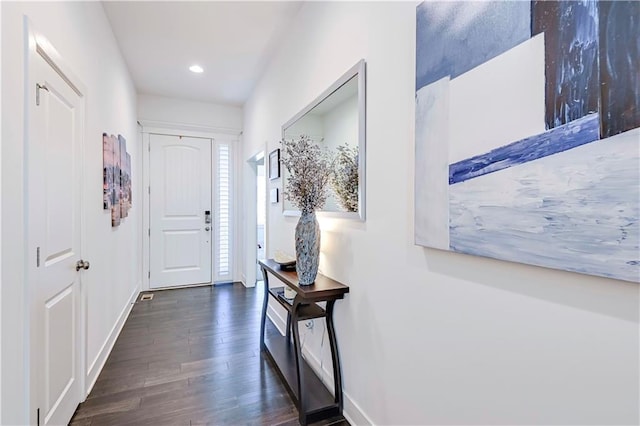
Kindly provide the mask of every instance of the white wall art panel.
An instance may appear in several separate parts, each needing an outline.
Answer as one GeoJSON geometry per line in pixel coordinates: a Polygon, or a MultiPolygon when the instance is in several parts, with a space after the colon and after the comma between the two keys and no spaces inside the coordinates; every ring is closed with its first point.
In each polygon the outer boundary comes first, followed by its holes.
{"type": "Polygon", "coordinates": [[[421,118],[416,120],[415,171],[415,193],[416,201],[415,224],[415,243],[447,250],[449,247],[448,166],[450,131],[450,81],[447,77],[421,88],[416,95],[416,117],[421,118]]]}
{"type": "Polygon", "coordinates": [[[545,110],[544,87],[544,38],[541,34],[451,80],[449,96],[450,127],[449,148],[449,162],[454,163],[489,151],[514,141],[545,131],[544,114],[545,110]]]}

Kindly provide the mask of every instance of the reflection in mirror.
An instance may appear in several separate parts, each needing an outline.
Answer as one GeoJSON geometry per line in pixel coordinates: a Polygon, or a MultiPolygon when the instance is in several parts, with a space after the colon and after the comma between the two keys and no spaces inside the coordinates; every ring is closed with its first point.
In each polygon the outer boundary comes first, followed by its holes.
{"type": "MultiPolygon", "coordinates": [[[[283,126],[283,138],[287,140],[296,139],[303,135],[307,135],[321,147],[337,155],[336,166],[336,176],[342,183],[334,182],[321,215],[365,219],[364,215],[365,139],[365,62],[361,60],[315,100],[283,126]]],[[[294,215],[299,213],[290,201],[285,199],[283,205],[284,215],[294,215]]],[[[285,168],[283,168],[283,188],[285,188],[288,176],[285,168]]]]}

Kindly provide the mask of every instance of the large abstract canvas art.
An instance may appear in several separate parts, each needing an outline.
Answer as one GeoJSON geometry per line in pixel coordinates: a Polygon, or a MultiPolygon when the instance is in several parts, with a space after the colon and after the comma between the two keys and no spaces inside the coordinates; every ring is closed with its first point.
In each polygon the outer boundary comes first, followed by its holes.
{"type": "Polygon", "coordinates": [[[415,213],[415,242],[419,245],[640,283],[640,1],[426,1],[417,6],[416,68],[415,213]]]}

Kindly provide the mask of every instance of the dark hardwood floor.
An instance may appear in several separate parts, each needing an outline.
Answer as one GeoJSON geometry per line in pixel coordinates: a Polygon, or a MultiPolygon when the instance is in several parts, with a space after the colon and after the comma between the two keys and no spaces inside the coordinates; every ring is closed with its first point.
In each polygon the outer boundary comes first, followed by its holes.
{"type": "MultiPolygon", "coordinates": [[[[156,291],[152,301],[137,301],[90,395],[78,408],[71,422],[72,425],[194,425],[206,424],[227,425],[298,425],[298,412],[275,370],[259,351],[260,316],[262,288],[246,289],[240,284],[225,286],[156,291]]],[[[343,420],[324,422],[320,424],[349,425],[343,420]]],[[[267,333],[279,333],[268,319],[267,333]]]]}

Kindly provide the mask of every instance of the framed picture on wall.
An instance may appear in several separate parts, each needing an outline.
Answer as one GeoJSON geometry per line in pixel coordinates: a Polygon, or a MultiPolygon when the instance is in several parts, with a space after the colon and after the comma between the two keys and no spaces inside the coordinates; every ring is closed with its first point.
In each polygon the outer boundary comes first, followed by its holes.
{"type": "Polygon", "coordinates": [[[276,149],[269,154],[269,177],[271,181],[280,177],[280,149],[276,149]]]}
{"type": "Polygon", "coordinates": [[[270,202],[273,204],[277,204],[279,201],[279,192],[278,188],[274,188],[270,190],[270,202]]]}

